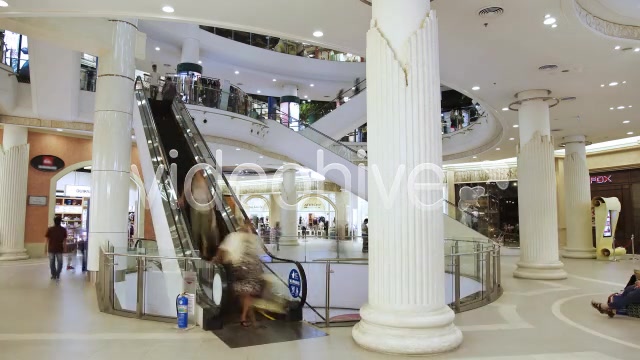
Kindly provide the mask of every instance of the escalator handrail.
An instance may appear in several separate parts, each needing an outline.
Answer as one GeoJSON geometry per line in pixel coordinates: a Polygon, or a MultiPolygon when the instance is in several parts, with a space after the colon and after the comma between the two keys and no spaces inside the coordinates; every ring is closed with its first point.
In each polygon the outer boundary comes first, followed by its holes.
{"type": "MultiPolygon", "coordinates": [[[[271,253],[262,240],[256,235],[256,237],[265,253],[271,258],[281,262],[294,264],[298,270],[303,284],[301,296],[300,306],[306,305],[307,291],[307,281],[306,274],[302,265],[296,261],[278,257],[271,253]]],[[[213,163],[213,167],[217,170],[219,178],[223,180],[234,202],[237,206],[243,216],[243,220],[242,224],[233,224],[234,230],[238,230],[236,227],[246,223],[249,218],[232,188],[222,171],[222,167],[218,165],[216,160],[208,146],[205,146],[209,158],[213,163]]],[[[177,97],[174,101],[174,111],[179,111],[188,116],[188,120],[180,114],[188,129],[191,129],[194,137],[197,136],[205,145],[206,143],[199,129],[195,124],[187,109],[185,104],[177,97]]],[[[214,189],[221,195],[222,193],[214,180],[214,189]]],[[[200,151],[200,156],[202,160],[207,159],[202,152],[203,150],[198,148],[197,151],[200,151]]],[[[270,267],[263,262],[263,264],[271,273],[276,274],[270,267]]],[[[220,198],[220,202],[225,206],[225,212],[230,208],[220,198]]],[[[256,233],[252,223],[251,229],[254,234],[256,233]]],[[[284,282],[281,278],[280,280],[284,282]]]]}

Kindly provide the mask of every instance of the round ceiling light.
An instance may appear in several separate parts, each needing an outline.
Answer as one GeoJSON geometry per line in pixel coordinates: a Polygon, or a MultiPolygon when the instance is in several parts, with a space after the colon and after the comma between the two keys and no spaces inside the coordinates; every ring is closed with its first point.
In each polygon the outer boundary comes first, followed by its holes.
{"type": "Polygon", "coordinates": [[[617,109],[621,110],[625,108],[625,106],[618,106],[617,109]]]}
{"type": "Polygon", "coordinates": [[[169,6],[164,6],[162,9],[163,12],[168,13],[173,13],[175,11],[173,7],[169,6]]]}
{"type": "Polygon", "coordinates": [[[512,126],[514,127],[512,128],[517,128],[520,126],[516,124],[512,126]]]}
{"type": "Polygon", "coordinates": [[[613,82],[609,83],[610,88],[611,87],[616,86],[620,83],[616,82],[613,82]]]}
{"type": "Polygon", "coordinates": [[[621,48],[621,46],[616,46],[615,45],[614,50],[620,50],[621,48]]]}
{"type": "Polygon", "coordinates": [[[498,147],[499,148],[494,149],[497,151],[500,151],[502,149],[498,147]]]}
{"type": "Polygon", "coordinates": [[[471,158],[476,159],[477,159],[477,156],[474,156],[471,158]]]}
{"type": "Polygon", "coordinates": [[[515,138],[509,138],[510,142],[511,141],[515,140],[515,138]]]}
{"type": "Polygon", "coordinates": [[[274,79],[271,80],[274,82],[278,81],[274,78],[274,79]]]}
{"type": "Polygon", "coordinates": [[[257,90],[257,93],[260,94],[261,92],[261,90],[257,90]]]}
{"type": "Polygon", "coordinates": [[[310,87],[314,87],[315,85],[314,84],[310,84],[310,87]]]}
{"type": "Polygon", "coordinates": [[[5,1],[0,0],[0,7],[7,7],[9,6],[7,2],[5,1]]]}
{"type": "Polygon", "coordinates": [[[624,122],[623,120],[623,124],[627,124],[631,122],[629,120],[625,120],[624,122]]]}
{"type": "Polygon", "coordinates": [[[161,50],[160,47],[155,47],[155,48],[156,51],[160,51],[161,50]]]}
{"type": "Polygon", "coordinates": [[[199,59],[198,64],[202,64],[202,61],[200,60],[199,59]]]}
{"type": "Polygon", "coordinates": [[[316,37],[322,37],[324,35],[322,31],[315,31],[314,33],[313,31],[313,36],[316,37]]]}
{"type": "Polygon", "coordinates": [[[476,91],[480,90],[480,87],[479,86],[475,86],[471,88],[473,89],[471,90],[476,91]]]}
{"type": "Polygon", "coordinates": [[[236,70],[236,71],[234,72],[237,76],[240,72],[236,70]]]}
{"type": "Polygon", "coordinates": [[[510,109],[507,107],[503,108],[502,107],[502,111],[507,111],[510,109]]]}
{"type": "Polygon", "coordinates": [[[557,24],[554,24],[550,27],[555,28],[559,27],[558,26],[557,24]]]}
{"type": "Polygon", "coordinates": [[[632,135],[635,133],[631,132],[627,132],[627,135],[632,135]]]}
{"type": "Polygon", "coordinates": [[[556,23],[556,19],[552,17],[548,17],[550,18],[546,18],[543,23],[546,25],[551,25],[556,23]]]}

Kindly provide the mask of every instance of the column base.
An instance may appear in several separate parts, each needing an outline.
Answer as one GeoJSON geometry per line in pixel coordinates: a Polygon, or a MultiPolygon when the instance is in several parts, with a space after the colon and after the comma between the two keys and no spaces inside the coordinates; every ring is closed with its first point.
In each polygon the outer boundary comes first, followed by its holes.
{"type": "Polygon", "coordinates": [[[435,310],[425,310],[425,307],[415,307],[407,309],[399,309],[381,308],[366,304],[361,310],[361,321],[353,327],[352,334],[353,338],[357,344],[366,349],[382,353],[405,355],[421,355],[436,354],[454,350],[462,343],[463,337],[462,333],[453,323],[455,315],[451,309],[445,306],[435,310]]]}
{"type": "Polygon", "coordinates": [[[595,259],[596,257],[596,249],[594,248],[576,249],[578,248],[565,248],[562,254],[563,258],[584,259],[595,259]]]}
{"type": "Polygon", "coordinates": [[[564,264],[558,260],[557,262],[545,264],[539,264],[519,262],[517,264],[517,268],[512,275],[516,278],[540,280],[559,280],[566,279],[568,275],[564,269],[564,264]]]}
{"type": "Polygon", "coordinates": [[[0,261],[11,261],[24,260],[29,259],[29,256],[26,249],[7,249],[9,250],[4,250],[0,251],[0,261]]]}

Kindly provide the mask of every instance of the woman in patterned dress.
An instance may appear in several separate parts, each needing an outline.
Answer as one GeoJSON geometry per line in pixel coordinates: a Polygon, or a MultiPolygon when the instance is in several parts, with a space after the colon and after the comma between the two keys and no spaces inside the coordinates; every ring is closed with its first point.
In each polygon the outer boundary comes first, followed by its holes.
{"type": "Polygon", "coordinates": [[[233,280],[232,288],[234,292],[240,299],[242,310],[240,322],[242,326],[248,327],[255,323],[255,315],[251,309],[254,299],[260,297],[263,287],[263,273],[262,264],[258,255],[258,240],[250,228],[245,225],[237,232],[232,233],[227,236],[220,246],[218,252],[217,257],[220,261],[231,265],[232,278],[233,280]],[[251,320],[247,322],[247,315],[251,320]]]}

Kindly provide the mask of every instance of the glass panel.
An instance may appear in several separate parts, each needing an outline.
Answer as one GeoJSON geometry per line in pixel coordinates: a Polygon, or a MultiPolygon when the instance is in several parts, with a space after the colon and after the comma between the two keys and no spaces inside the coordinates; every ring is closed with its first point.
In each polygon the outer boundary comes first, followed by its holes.
{"type": "Polygon", "coordinates": [[[267,49],[269,42],[269,37],[264,35],[255,34],[251,34],[251,45],[261,48],[267,49]]]}
{"type": "Polygon", "coordinates": [[[233,33],[234,40],[245,44],[250,45],[251,43],[251,34],[248,32],[246,32],[234,30],[233,33]]]}
{"type": "Polygon", "coordinates": [[[233,31],[231,30],[219,28],[216,28],[215,30],[215,34],[229,39],[233,39],[233,31]]]}
{"type": "MultiPolygon", "coordinates": [[[[134,261],[133,267],[130,266],[128,256],[123,256],[113,255],[113,280],[114,278],[113,290],[114,294],[113,299],[113,308],[116,310],[135,312],[136,310],[137,298],[137,282],[138,284],[137,268],[134,261]]],[[[116,248],[113,253],[122,253],[123,250],[126,255],[126,249],[120,249],[116,248]]]]}

